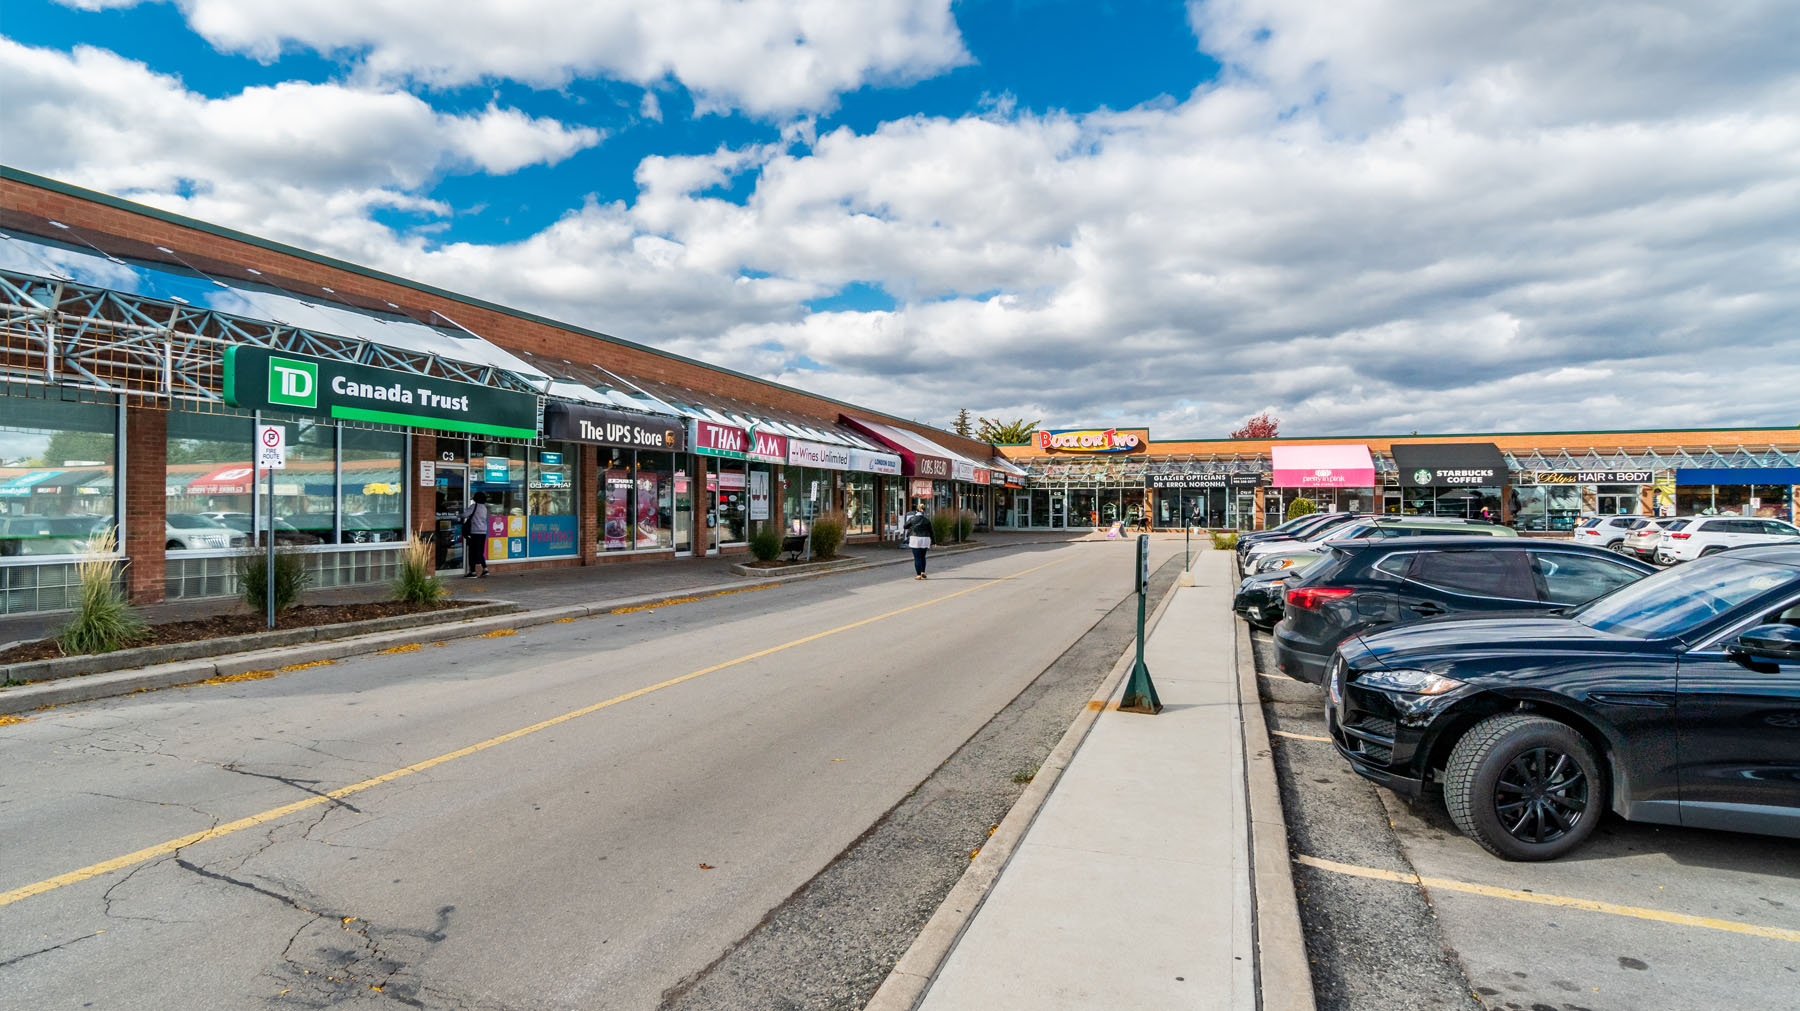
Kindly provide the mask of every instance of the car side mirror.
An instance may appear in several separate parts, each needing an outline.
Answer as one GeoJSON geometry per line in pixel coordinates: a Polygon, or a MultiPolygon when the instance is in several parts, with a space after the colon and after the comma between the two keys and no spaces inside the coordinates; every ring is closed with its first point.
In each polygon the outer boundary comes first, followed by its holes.
{"type": "Polygon", "coordinates": [[[1785,661],[1800,661],[1800,627],[1784,624],[1766,624],[1747,630],[1730,646],[1730,651],[1757,659],[1785,661]]]}

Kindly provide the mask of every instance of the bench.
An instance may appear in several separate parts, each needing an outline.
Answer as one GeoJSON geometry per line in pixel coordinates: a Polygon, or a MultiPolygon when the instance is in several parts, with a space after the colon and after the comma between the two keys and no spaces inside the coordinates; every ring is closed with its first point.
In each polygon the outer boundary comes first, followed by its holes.
{"type": "Polygon", "coordinates": [[[787,560],[795,560],[805,551],[807,543],[807,534],[793,534],[783,536],[781,550],[789,556],[787,560]]]}

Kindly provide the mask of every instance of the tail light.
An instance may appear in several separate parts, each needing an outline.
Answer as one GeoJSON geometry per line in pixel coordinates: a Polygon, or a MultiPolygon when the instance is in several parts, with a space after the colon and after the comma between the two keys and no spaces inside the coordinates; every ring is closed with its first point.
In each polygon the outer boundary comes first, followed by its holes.
{"type": "Polygon", "coordinates": [[[1683,540],[1688,539],[1692,536],[1690,533],[1682,532],[1674,532],[1669,535],[1674,539],[1681,539],[1683,540]]]}
{"type": "Polygon", "coordinates": [[[1308,610],[1315,609],[1326,601],[1339,600],[1350,597],[1355,591],[1351,588],[1331,587],[1315,587],[1308,586],[1289,589],[1286,595],[1288,605],[1308,610]]]}

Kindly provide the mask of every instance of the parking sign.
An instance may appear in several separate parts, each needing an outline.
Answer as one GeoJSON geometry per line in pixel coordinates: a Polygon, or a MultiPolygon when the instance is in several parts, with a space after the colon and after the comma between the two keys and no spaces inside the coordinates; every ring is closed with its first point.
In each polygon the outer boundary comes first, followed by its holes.
{"type": "Polygon", "coordinates": [[[258,425],[257,430],[256,450],[257,454],[257,468],[266,470],[285,469],[285,425],[258,425]]]}

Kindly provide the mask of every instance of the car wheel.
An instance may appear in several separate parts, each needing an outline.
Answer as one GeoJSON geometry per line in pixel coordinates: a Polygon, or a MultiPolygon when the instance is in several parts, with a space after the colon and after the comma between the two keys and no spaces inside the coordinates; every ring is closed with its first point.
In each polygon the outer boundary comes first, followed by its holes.
{"type": "Polygon", "coordinates": [[[1445,771],[1444,796],[1447,809],[1458,828],[1489,852],[1508,860],[1546,860],[1562,856],[1585,841],[1595,829],[1604,809],[1604,789],[1599,759],[1588,741],[1568,725],[1542,716],[1516,712],[1493,716],[1473,726],[1455,745],[1445,771]]]}
{"type": "Polygon", "coordinates": [[[1631,553],[1623,541],[1619,541],[1610,546],[1614,552],[1621,555],[1628,555],[1631,553]]]}
{"type": "Polygon", "coordinates": [[[165,545],[165,551],[176,550],[180,550],[184,549],[184,545],[180,541],[170,540],[165,545]]]}

